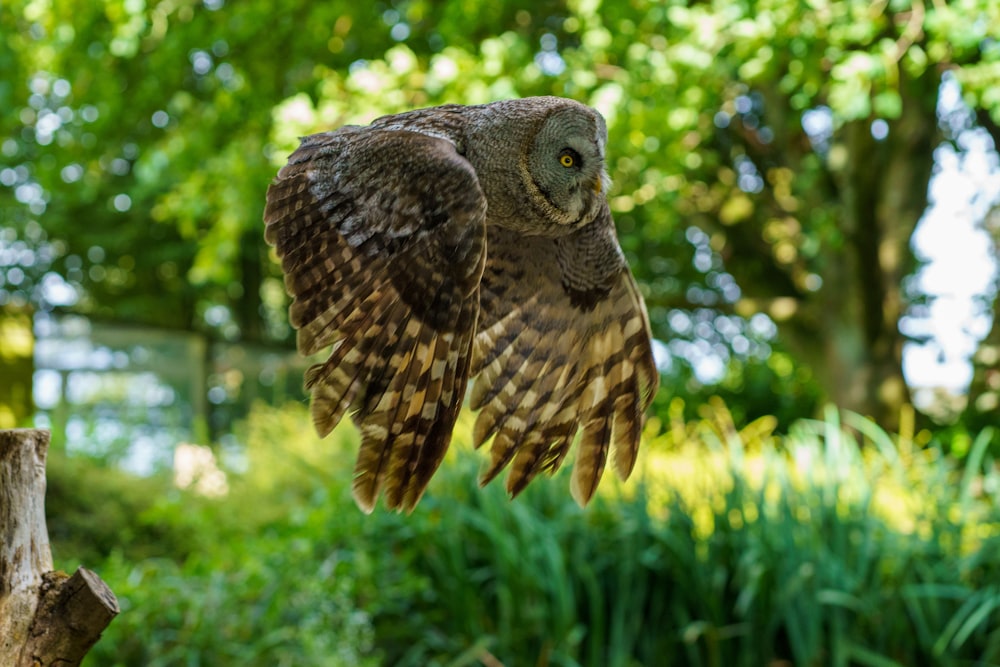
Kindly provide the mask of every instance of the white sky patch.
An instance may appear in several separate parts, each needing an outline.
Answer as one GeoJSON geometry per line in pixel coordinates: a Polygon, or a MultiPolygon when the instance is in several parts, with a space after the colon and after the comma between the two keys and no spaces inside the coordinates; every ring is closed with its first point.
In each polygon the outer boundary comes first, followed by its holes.
{"type": "Polygon", "coordinates": [[[928,343],[908,343],[904,352],[904,372],[910,386],[943,388],[954,391],[965,391],[972,377],[971,356],[991,325],[991,317],[976,300],[992,297],[998,269],[994,245],[980,224],[992,206],[1000,200],[1000,160],[988,134],[980,128],[963,132],[957,140],[959,150],[948,144],[940,146],[935,153],[937,171],[931,181],[929,191],[930,206],[918,225],[912,240],[914,252],[928,263],[916,273],[917,289],[932,298],[926,316],[912,314],[902,319],[901,328],[905,333],[930,336],[928,343]]]}

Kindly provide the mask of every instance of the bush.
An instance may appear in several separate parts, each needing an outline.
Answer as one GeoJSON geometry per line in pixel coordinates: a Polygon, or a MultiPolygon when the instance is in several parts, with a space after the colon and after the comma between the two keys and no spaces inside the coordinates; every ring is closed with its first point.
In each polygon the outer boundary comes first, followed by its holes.
{"type": "Polygon", "coordinates": [[[393,665],[443,665],[464,657],[471,663],[489,653],[505,664],[596,665],[762,665],[785,661],[798,665],[951,665],[1000,657],[1000,489],[996,472],[980,475],[989,434],[983,434],[962,471],[935,448],[900,448],[870,423],[849,415],[846,428],[832,411],[824,422],[800,422],[788,437],[776,439],[759,423],[720,441],[718,419],[706,419],[650,444],[639,486],[601,496],[592,508],[581,512],[566,498],[566,479],[531,487],[525,498],[510,504],[498,487],[476,492],[470,468],[449,470],[426,503],[394,530],[404,530],[408,570],[426,578],[423,595],[394,610],[375,612],[376,637],[393,665]]]}
{"type": "Polygon", "coordinates": [[[85,456],[69,456],[53,447],[48,456],[46,502],[47,524],[55,558],[91,567],[107,558],[116,550],[125,549],[128,557],[136,562],[145,558],[166,556],[183,557],[189,551],[196,548],[194,542],[201,537],[197,532],[173,526],[160,519],[156,507],[175,493],[167,476],[138,477],[85,456]]]}
{"type": "Polygon", "coordinates": [[[81,457],[68,462],[90,482],[82,490],[99,489],[101,479],[128,489],[111,503],[118,517],[127,517],[116,526],[90,521],[75,525],[71,541],[55,544],[56,554],[67,554],[86,538],[80,533],[97,526],[104,539],[116,529],[121,540],[98,570],[118,597],[122,611],[88,655],[85,665],[115,666],[220,665],[274,666],[309,665],[336,667],[378,665],[369,613],[355,606],[358,595],[352,582],[353,539],[362,519],[346,497],[331,499],[320,475],[337,460],[337,451],[354,445],[350,431],[320,446],[309,431],[309,418],[296,408],[282,412],[261,407],[245,424],[247,473],[231,476],[230,493],[223,499],[205,498],[178,489],[164,488],[155,480],[140,480],[81,457]],[[333,507],[345,510],[345,520],[337,521],[330,542],[324,539],[333,507]],[[151,482],[157,493],[142,495],[137,490],[151,482]],[[157,534],[148,530],[150,524],[161,527],[157,534]]]}
{"type": "Polygon", "coordinates": [[[95,665],[475,665],[766,665],[961,665],[994,663],[1000,656],[1000,478],[987,453],[988,431],[974,442],[962,466],[942,453],[947,442],[922,447],[889,435],[861,418],[830,411],[822,422],[798,422],[786,436],[774,436],[766,418],[738,431],[718,405],[695,422],[669,421],[645,449],[637,481],[605,484],[592,506],[582,511],[569,500],[567,475],[535,482],[517,501],[509,501],[498,483],[481,490],[475,484],[478,457],[468,450],[468,417],[460,423],[456,446],[413,515],[360,514],[349,498],[356,435],[344,428],[323,444],[314,440],[302,406],[281,410],[258,406],[247,424],[248,473],[232,482],[229,497],[188,508],[186,494],[170,493],[157,511],[197,532],[175,557],[138,561],[127,558],[128,544],[99,569],[124,606],[88,661],[95,665]]]}
{"type": "Polygon", "coordinates": [[[335,553],[322,553],[307,542],[261,539],[248,542],[245,550],[232,549],[226,556],[216,553],[191,558],[181,565],[166,559],[153,559],[131,564],[116,556],[108,560],[101,574],[114,587],[123,611],[89,655],[86,664],[109,666],[221,665],[274,666],[306,665],[348,667],[379,664],[373,651],[373,634],[369,614],[354,607],[353,591],[344,563],[339,562],[335,553]]]}

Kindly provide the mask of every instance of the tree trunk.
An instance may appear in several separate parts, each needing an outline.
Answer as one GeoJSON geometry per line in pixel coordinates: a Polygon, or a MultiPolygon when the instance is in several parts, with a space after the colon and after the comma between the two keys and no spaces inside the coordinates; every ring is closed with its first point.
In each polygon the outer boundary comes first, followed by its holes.
{"type": "Polygon", "coordinates": [[[938,134],[933,104],[938,86],[937,81],[902,83],[904,103],[901,117],[891,123],[889,136],[879,142],[872,137],[870,120],[850,122],[843,128],[835,145],[845,152],[843,166],[831,165],[842,205],[840,218],[845,242],[823,272],[824,287],[811,304],[811,320],[822,326],[811,334],[822,340],[818,355],[812,355],[811,364],[835,403],[840,407],[869,415],[890,431],[898,427],[902,407],[911,400],[902,372],[902,354],[905,338],[899,330],[899,321],[907,306],[901,283],[915,266],[908,243],[927,206],[927,193],[933,165],[933,150],[938,134]]]}
{"type": "MultiPolygon", "coordinates": [[[[933,150],[939,140],[936,107],[940,77],[931,71],[914,80],[902,74],[899,89],[902,104],[899,118],[888,121],[889,134],[878,140],[872,136],[872,117],[848,122],[832,129],[828,147],[815,148],[799,125],[778,114],[772,126],[781,129],[771,142],[754,141],[754,133],[731,134],[763,173],[776,166],[796,175],[804,171],[803,162],[821,157],[825,165],[820,177],[801,185],[792,184],[796,207],[789,210],[773,188],[759,194],[753,224],[737,224],[718,228],[727,243],[722,255],[745,296],[736,309],[742,314],[764,311],[776,322],[781,340],[811,369],[827,399],[840,407],[870,416],[889,431],[897,428],[904,405],[911,399],[902,372],[903,337],[898,324],[907,304],[902,282],[915,267],[909,241],[927,206],[927,192],[934,162],[933,150]],[[768,238],[768,227],[792,217],[801,230],[781,239],[768,238]],[[779,241],[794,248],[782,262],[777,251],[779,241]],[[805,242],[822,243],[821,251],[801,252],[805,242]]],[[[766,110],[789,108],[788,96],[776,90],[765,90],[766,110]]]]}
{"type": "Polygon", "coordinates": [[[52,559],[44,513],[45,465],[50,436],[48,431],[32,429],[0,430],[0,665],[7,667],[73,667],[78,665],[119,610],[115,596],[99,577],[90,571],[80,567],[72,577],[52,570],[52,559]]]}
{"type": "MultiPolygon", "coordinates": [[[[989,426],[995,426],[997,413],[1000,408],[1000,277],[995,282],[999,292],[994,296],[992,307],[993,321],[989,332],[979,345],[972,359],[973,376],[968,393],[968,402],[961,421],[974,432],[989,426]]],[[[1000,258],[1000,205],[990,211],[983,223],[984,229],[991,235],[995,256],[1000,258]]]]}

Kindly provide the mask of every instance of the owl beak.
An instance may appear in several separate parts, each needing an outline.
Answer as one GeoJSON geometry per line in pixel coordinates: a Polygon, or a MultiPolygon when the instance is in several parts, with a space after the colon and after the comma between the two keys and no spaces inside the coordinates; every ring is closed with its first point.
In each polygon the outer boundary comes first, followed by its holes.
{"type": "Polygon", "coordinates": [[[600,194],[603,189],[603,179],[600,174],[596,179],[593,187],[595,194],[600,194]]]}

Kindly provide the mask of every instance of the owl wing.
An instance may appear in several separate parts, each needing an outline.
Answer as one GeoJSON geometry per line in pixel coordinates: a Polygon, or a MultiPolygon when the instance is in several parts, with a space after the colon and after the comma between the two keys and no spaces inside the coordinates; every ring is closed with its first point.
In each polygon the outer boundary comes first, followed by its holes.
{"type": "Polygon", "coordinates": [[[653,359],[648,318],[643,301],[619,247],[608,207],[594,222],[565,238],[528,237],[491,226],[488,231],[488,257],[481,285],[481,314],[474,346],[473,374],[477,374],[470,397],[471,408],[480,410],[473,432],[477,448],[492,436],[491,463],[479,481],[485,485],[510,463],[506,484],[509,493],[517,495],[538,472],[558,469],[579,429],[583,429],[571,481],[571,494],[582,507],[590,500],[601,477],[610,451],[616,473],[625,480],[635,464],[644,412],[651,402],[660,380],[653,359]]]}
{"type": "Polygon", "coordinates": [[[359,506],[370,513],[383,488],[389,508],[413,509],[444,456],[466,388],[478,308],[478,287],[485,260],[485,199],[474,170],[449,141],[404,130],[376,130],[350,127],[305,138],[267,191],[265,239],[276,248],[292,302],[289,313],[300,353],[308,356],[330,346],[329,358],[306,371],[306,387],[311,393],[311,415],[321,437],[327,435],[349,409],[362,438],[352,491],[359,506]]]}

